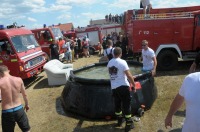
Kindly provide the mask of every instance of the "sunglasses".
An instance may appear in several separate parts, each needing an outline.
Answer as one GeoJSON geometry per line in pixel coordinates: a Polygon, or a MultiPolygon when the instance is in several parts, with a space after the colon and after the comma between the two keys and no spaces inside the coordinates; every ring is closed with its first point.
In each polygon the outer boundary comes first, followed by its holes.
{"type": "Polygon", "coordinates": [[[146,45],[147,44],[142,44],[142,47],[145,47],[146,45]]]}

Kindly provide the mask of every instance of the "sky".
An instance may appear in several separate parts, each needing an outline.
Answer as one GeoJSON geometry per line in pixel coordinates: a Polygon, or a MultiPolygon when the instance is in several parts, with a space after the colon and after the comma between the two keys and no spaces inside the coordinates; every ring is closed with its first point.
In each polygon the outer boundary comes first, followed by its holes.
{"type": "MultiPolygon", "coordinates": [[[[44,23],[48,26],[54,25],[68,23],[73,23],[75,28],[79,26],[82,27],[89,25],[89,21],[92,20],[104,19],[106,15],[110,13],[114,15],[123,13],[128,10],[135,9],[139,9],[140,0],[1,0],[0,9],[0,25],[4,25],[6,26],[11,24],[16,21],[18,25],[25,25],[28,29],[38,28],[42,27],[44,23]]],[[[161,8],[193,6],[200,5],[200,0],[164,0],[166,1],[160,0],[150,0],[153,8],[161,8]]]]}

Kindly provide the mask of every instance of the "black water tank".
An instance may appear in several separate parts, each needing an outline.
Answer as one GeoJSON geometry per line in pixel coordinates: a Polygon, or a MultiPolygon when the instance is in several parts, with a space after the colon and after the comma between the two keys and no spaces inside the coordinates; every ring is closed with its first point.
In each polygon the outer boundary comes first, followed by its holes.
{"type": "MultiPolygon", "coordinates": [[[[66,84],[64,88],[61,96],[61,100],[65,110],[73,112],[89,118],[104,118],[108,116],[114,116],[114,100],[113,100],[111,88],[109,79],[105,79],[99,80],[82,78],[78,77],[75,76],[74,73],[78,72],[94,67],[102,65],[106,66],[108,64],[106,63],[96,63],[96,64],[88,66],[72,71],[71,71],[69,79],[66,84]]],[[[135,80],[141,84],[142,88],[137,90],[135,94],[132,90],[131,93],[131,103],[132,111],[133,115],[138,114],[138,108],[139,110],[141,104],[145,105],[145,109],[150,109],[157,96],[157,90],[154,84],[154,79],[151,75],[151,73],[142,73],[144,74],[136,75],[137,76],[135,80]]],[[[138,62],[130,62],[129,60],[128,64],[134,65],[138,66],[138,65],[142,67],[142,64],[138,62]]]]}

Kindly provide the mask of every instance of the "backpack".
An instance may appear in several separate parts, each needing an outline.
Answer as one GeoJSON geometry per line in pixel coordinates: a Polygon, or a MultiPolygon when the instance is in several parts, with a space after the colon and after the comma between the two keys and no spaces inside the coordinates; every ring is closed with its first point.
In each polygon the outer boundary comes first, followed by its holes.
{"type": "Polygon", "coordinates": [[[103,49],[106,49],[107,48],[105,40],[102,44],[103,49]]]}
{"type": "Polygon", "coordinates": [[[108,55],[107,50],[106,51],[107,56],[110,61],[113,57],[112,51],[113,49],[113,47],[108,55]]]}

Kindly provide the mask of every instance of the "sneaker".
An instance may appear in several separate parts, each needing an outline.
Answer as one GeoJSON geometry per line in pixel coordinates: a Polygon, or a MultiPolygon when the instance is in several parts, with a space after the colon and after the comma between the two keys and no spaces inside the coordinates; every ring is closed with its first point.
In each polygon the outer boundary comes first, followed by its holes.
{"type": "Polygon", "coordinates": [[[133,119],[135,122],[139,122],[140,121],[140,117],[136,116],[134,116],[133,119]]]}
{"type": "Polygon", "coordinates": [[[126,121],[125,132],[129,132],[130,130],[134,128],[134,124],[132,120],[133,119],[129,119],[126,121]]]}

